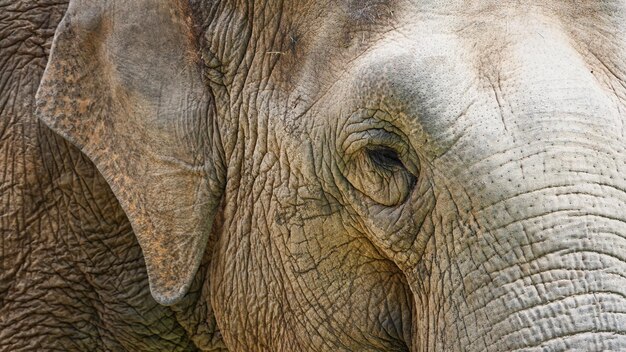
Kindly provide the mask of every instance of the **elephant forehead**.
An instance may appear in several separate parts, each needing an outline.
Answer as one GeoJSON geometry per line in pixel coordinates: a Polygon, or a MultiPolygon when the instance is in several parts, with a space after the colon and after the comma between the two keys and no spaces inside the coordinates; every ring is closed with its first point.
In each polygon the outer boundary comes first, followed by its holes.
{"type": "Polygon", "coordinates": [[[385,112],[378,117],[386,116],[413,138],[414,146],[420,148],[431,147],[435,150],[445,150],[446,142],[442,139],[438,145],[425,145],[425,140],[430,136],[442,135],[472,104],[475,94],[472,89],[476,79],[471,67],[465,59],[467,55],[463,53],[463,48],[452,35],[432,35],[432,41],[420,43],[408,43],[399,36],[387,39],[355,61],[353,67],[334,88],[333,93],[327,96],[332,100],[339,95],[347,98],[331,106],[331,116],[340,116],[339,110],[351,111],[363,108],[385,112]]]}
{"type": "Polygon", "coordinates": [[[307,67],[301,60],[289,60],[290,56],[295,56],[301,47],[307,53],[299,59],[310,59],[318,63],[332,62],[332,65],[314,65],[319,70],[343,69],[342,64],[349,65],[354,58],[371,48],[380,40],[399,32],[415,41],[426,42],[435,40],[432,35],[438,33],[457,33],[486,54],[517,40],[517,36],[526,34],[531,31],[541,31],[536,26],[542,22],[561,27],[571,37],[608,30],[616,31],[618,27],[623,30],[625,9],[623,2],[611,1],[590,2],[583,4],[576,4],[560,1],[531,1],[508,3],[481,0],[465,1],[367,0],[363,1],[346,0],[336,4],[334,9],[328,3],[318,2],[313,5],[295,5],[294,13],[303,12],[305,16],[296,15],[297,21],[289,22],[282,30],[291,52],[280,50],[280,61],[294,65],[289,72],[293,73],[307,67]],[[577,33],[569,27],[577,27],[585,33],[577,33]]]}
{"type": "MultiPolygon", "coordinates": [[[[604,49],[590,54],[582,46],[581,33],[574,33],[568,25],[572,15],[562,12],[558,17],[543,8],[520,14],[519,10],[501,11],[500,16],[485,13],[469,20],[467,15],[436,14],[430,17],[399,18],[396,26],[378,37],[348,60],[339,53],[325,72],[316,70],[316,80],[305,74],[308,81],[332,84],[333,88],[319,91],[337,93],[328,95],[326,99],[330,104],[339,96],[359,99],[373,106],[382,101],[420,119],[437,135],[466,112],[473,102],[478,102],[484,111],[493,110],[493,117],[500,119],[503,112],[522,115],[521,111],[505,111],[500,109],[504,103],[503,99],[535,110],[523,112],[548,117],[548,113],[585,113],[593,111],[596,116],[604,116],[606,125],[614,125],[619,116],[607,90],[614,90],[609,86],[604,88],[594,76],[594,71],[620,71],[614,67],[606,67],[594,56],[609,57],[617,50],[618,44],[608,40],[604,49]]],[[[611,59],[612,66],[619,65],[620,58],[611,59]]]]}

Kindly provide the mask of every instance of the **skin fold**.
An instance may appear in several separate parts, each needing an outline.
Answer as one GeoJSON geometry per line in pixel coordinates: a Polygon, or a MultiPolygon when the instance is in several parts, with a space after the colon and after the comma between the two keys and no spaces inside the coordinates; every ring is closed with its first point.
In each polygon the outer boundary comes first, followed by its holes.
{"type": "Polygon", "coordinates": [[[0,161],[4,167],[0,197],[0,351],[48,350],[417,351],[626,350],[626,154],[623,140],[626,105],[626,4],[621,1],[529,1],[525,2],[380,0],[352,1],[70,1],[69,6],[55,2],[7,2],[0,32],[11,50],[1,52],[0,161]]]}

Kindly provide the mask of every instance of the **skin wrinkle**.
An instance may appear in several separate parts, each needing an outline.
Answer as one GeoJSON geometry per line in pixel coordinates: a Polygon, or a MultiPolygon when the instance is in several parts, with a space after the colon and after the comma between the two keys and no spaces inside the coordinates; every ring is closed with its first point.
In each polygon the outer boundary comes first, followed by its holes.
{"type": "MultiPolygon", "coordinates": [[[[594,300],[596,300],[598,294],[615,295],[619,296],[619,300],[623,299],[623,295],[618,294],[613,292],[594,292],[596,293],[588,294],[572,295],[568,297],[553,301],[544,302],[545,305],[551,305],[554,303],[558,303],[563,300],[571,299],[575,299],[579,296],[588,296],[590,295],[594,297],[594,300]]],[[[532,309],[537,307],[530,307],[526,310],[528,310],[532,309]]],[[[513,314],[521,313],[525,311],[521,311],[520,312],[516,312],[513,314]]],[[[506,335],[502,337],[505,339],[506,335]]]]}
{"type": "MultiPolygon", "coordinates": [[[[619,2],[529,2],[504,6],[494,1],[371,1],[330,3],[269,1],[191,2],[172,16],[194,28],[185,59],[194,54],[202,72],[181,78],[179,88],[205,85],[215,101],[204,101],[204,95],[188,96],[169,102],[161,68],[155,69],[158,91],[143,85],[153,79],[132,81],[129,63],[111,62],[106,75],[121,75],[126,104],[156,92],[157,113],[196,103],[203,109],[196,124],[190,107],[173,126],[173,143],[155,143],[178,148],[171,157],[149,149],[150,160],[177,169],[158,169],[159,181],[187,173],[179,171],[217,160],[216,175],[209,176],[222,192],[208,244],[188,297],[170,308],[159,306],[149,297],[144,259],[128,221],[112,193],[86,158],[49,132],[45,171],[55,183],[44,191],[46,208],[23,216],[28,233],[41,213],[49,224],[29,243],[36,253],[27,255],[29,275],[15,285],[30,283],[41,289],[20,301],[14,292],[10,314],[0,314],[0,326],[8,326],[45,308],[36,318],[47,319],[38,341],[53,340],[68,350],[207,349],[221,335],[232,350],[508,350],[550,343],[557,347],[579,343],[582,349],[622,349],[624,323],[614,314],[623,304],[620,275],[625,263],[620,256],[626,183],[622,175],[624,145],[615,126],[622,126],[620,41],[595,39],[594,33],[622,32],[619,2]],[[369,140],[361,146],[384,145],[402,156],[407,148],[414,167],[396,165],[394,173],[350,140],[369,140]],[[370,130],[385,121],[406,147],[370,132],[355,135],[351,112],[363,110],[370,130]],[[418,180],[407,186],[393,177],[411,171],[418,180]],[[50,329],[61,324],[65,335],[84,339],[60,338],[50,329]],[[615,332],[610,341],[601,334],[580,335],[580,331],[615,332]],[[579,52],[588,45],[600,60],[579,52]],[[220,118],[206,120],[211,111],[220,118]]],[[[120,146],[92,159],[100,168],[109,161],[123,165],[126,156],[143,153],[141,145],[120,146]]],[[[105,108],[65,104],[56,110],[73,111],[81,118],[55,125],[80,134],[84,113],[105,108]]],[[[168,213],[210,203],[194,197],[190,203],[165,207],[144,221],[158,225],[168,213]]],[[[123,186],[113,187],[120,201],[128,201],[138,175],[128,171],[121,174],[123,186]]],[[[185,189],[184,182],[144,183],[163,200],[172,188],[185,189]]],[[[160,206],[130,198],[127,217],[136,218],[134,211],[160,206]]],[[[122,118],[101,131],[129,122],[128,113],[143,111],[122,106],[122,118]]],[[[112,32],[128,10],[106,15],[112,32]]],[[[111,81],[82,91],[106,95],[111,81]]],[[[23,330],[13,333],[8,344],[27,341],[23,330]]],[[[72,91],[65,101],[50,93],[46,99],[62,103],[75,101],[72,91]]],[[[58,90],[64,84],[60,79],[43,89],[58,90]]],[[[15,84],[21,91],[31,80],[19,78],[15,84]]],[[[148,138],[152,132],[145,126],[136,139],[148,138]]],[[[163,118],[160,137],[171,137],[163,118]]],[[[154,55],[168,60],[169,46],[154,55]]],[[[107,146],[125,139],[108,135],[107,146]]],[[[189,187],[197,197],[205,184],[189,187]]],[[[102,60],[122,60],[123,52],[102,60]]],[[[95,34],[89,37],[94,43],[104,40],[95,34]]],[[[59,68],[48,75],[66,75],[59,68]]],[[[110,118],[101,110],[99,119],[110,118]]]]}

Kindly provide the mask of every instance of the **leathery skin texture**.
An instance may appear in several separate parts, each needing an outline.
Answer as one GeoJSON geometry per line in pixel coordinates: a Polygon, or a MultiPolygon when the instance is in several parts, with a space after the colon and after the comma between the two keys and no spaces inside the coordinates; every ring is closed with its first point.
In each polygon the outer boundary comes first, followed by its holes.
{"type": "Polygon", "coordinates": [[[73,0],[66,4],[49,1],[0,3],[0,144],[0,246],[0,351],[57,350],[408,351],[597,351],[626,349],[626,157],[624,140],[626,109],[626,4],[622,1],[478,1],[358,0],[327,1],[73,0]]]}
{"type": "Polygon", "coordinates": [[[78,150],[51,131],[35,117],[34,100],[37,87],[45,67],[55,29],[68,5],[63,1],[12,1],[0,1],[0,156],[0,351],[185,351],[226,349],[215,336],[212,318],[207,318],[207,305],[200,297],[204,287],[201,281],[195,282],[189,297],[179,306],[165,307],[158,304],[151,297],[142,255],[127,218],[106,183],[89,160],[78,150]]]}

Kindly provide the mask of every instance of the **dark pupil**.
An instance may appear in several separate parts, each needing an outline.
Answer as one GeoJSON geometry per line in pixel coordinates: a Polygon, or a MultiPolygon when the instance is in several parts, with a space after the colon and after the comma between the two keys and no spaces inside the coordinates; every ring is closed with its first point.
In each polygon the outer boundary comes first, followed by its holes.
{"type": "Polygon", "coordinates": [[[376,164],[385,168],[402,167],[403,164],[398,155],[396,151],[392,149],[384,147],[372,149],[368,149],[368,154],[372,161],[376,164]]]}

